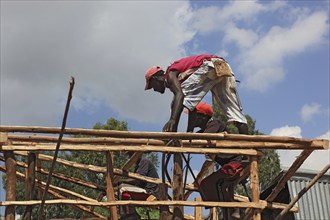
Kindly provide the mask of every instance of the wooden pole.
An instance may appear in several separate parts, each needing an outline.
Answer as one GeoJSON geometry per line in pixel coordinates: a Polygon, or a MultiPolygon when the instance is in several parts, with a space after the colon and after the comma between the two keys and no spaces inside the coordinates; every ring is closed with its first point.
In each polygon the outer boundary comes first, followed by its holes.
{"type": "MultiPolygon", "coordinates": [[[[174,156],[174,160],[173,179],[173,187],[172,185],[173,193],[173,201],[182,201],[183,199],[183,180],[182,175],[183,177],[183,171],[182,166],[183,164],[181,154],[177,153],[175,153],[174,156]]],[[[173,218],[174,220],[178,219],[177,220],[183,219],[184,214],[182,206],[174,206],[173,209],[173,218]]]]}
{"type": "Polygon", "coordinates": [[[318,180],[319,179],[327,172],[330,167],[330,164],[329,164],[323,168],[320,173],[319,173],[309,182],[308,183],[297,195],[293,198],[286,208],[281,211],[279,215],[274,219],[277,220],[281,220],[289,211],[300,198],[315,184],[318,180]]]}
{"type": "MultiPolygon", "coordinates": [[[[202,220],[202,207],[200,206],[196,206],[195,209],[195,214],[194,212],[195,218],[195,220],[202,220]]],[[[196,200],[195,201],[199,202],[203,200],[199,197],[198,197],[194,199],[196,200]]]]}
{"type": "MultiPolygon", "coordinates": [[[[33,153],[29,153],[28,158],[28,166],[26,170],[25,179],[25,199],[28,200],[32,200],[33,198],[33,194],[35,182],[35,171],[36,159],[36,155],[33,153]]],[[[29,220],[31,219],[32,211],[33,206],[29,205],[27,205],[22,219],[25,220],[29,220]]]]}
{"type": "MultiPolygon", "coordinates": [[[[6,173],[7,177],[6,184],[6,201],[15,201],[16,199],[16,183],[17,179],[16,174],[16,160],[13,152],[11,151],[7,151],[9,152],[4,152],[5,159],[6,173]]],[[[11,205],[5,208],[5,219],[8,220],[15,220],[15,205],[11,205]]]]}
{"type": "Polygon", "coordinates": [[[266,199],[267,202],[273,202],[278,194],[279,194],[284,187],[287,182],[290,178],[299,168],[302,164],[313,151],[314,150],[307,149],[301,152],[301,153],[296,159],[288,170],[285,174],[279,181],[276,186],[272,191],[272,192],[266,199]]]}
{"type": "MultiPolygon", "coordinates": [[[[113,181],[114,177],[113,170],[112,156],[110,151],[108,151],[107,153],[106,151],[107,166],[106,164],[107,170],[106,175],[107,191],[106,189],[107,196],[107,200],[108,202],[115,201],[115,196],[113,186],[113,181]]],[[[116,220],[118,219],[117,210],[116,206],[110,206],[110,219],[112,220],[116,220]]]]}
{"type": "Polygon", "coordinates": [[[62,122],[62,126],[59,134],[59,138],[57,143],[54,155],[54,159],[53,159],[47,180],[44,193],[43,192],[42,200],[41,204],[39,208],[38,217],[37,219],[40,220],[43,218],[44,200],[45,202],[47,192],[50,182],[53,171],[55,167],[55,165],[59,150],[61,142],[61,140],[64,134],[67,118],[68,113],[70,104],[72,98],[72,94],[75,82],[73,77],[71,77],[70,83],[70,87],[69,91],[66,105],[62,122]]]}
{"type": "MultiPolygon", "coordinates": [[[[257,203],[259,202],[260,195],[259,191],[259,187],[258,168],[258,164],[257,157],[253,156],[251,157],[250,174],[250,183],[252,198],[252,202],[257,203]]],[[[253,220],[259,220],[261,219],[261,215],[259,210],[253,210],[253,220]]]]}
{"type": "MultiPolygon", "coordinates": [[[[167,195],[168,186],[166,184],[162,183],[163,184],[159,184],[159,196],[160,194],[159,199],[161,201],[167,201],[168,199],[168,193],[167,195]]],[[[161,205],[160,208],[160,220],[168,220],[169,216],[169,210],[168,206],[161,205]]]]}

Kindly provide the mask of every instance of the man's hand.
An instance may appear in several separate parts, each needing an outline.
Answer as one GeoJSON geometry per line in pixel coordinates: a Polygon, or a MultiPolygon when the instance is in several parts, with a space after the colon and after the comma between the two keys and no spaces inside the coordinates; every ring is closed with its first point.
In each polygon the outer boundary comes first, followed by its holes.
{"type": "Polygon", "coordinates": [[[163,128],[163,132],[175,132],[177,131],[177,127],[176,122],[174,119],[170,119],[164,126],[163,128]]]}

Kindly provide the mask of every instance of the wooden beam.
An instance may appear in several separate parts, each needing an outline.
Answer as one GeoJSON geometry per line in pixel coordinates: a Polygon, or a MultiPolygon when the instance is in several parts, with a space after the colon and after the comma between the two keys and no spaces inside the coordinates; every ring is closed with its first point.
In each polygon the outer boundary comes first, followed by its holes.
{"type": "MultiPolygon", "coordinates": [[[[140,132],[128,131],[106,130],[87,129],[69,128],[65,128],[65,134],[73,134],[87,135],[108,137],[127,138],[145,138],[149,139],[152,138],[165,140],[168,139],[176,139],[189,140],[193,139],[214,140],[257,141],[277,142],[300,143],[310,144],[314,141],[311,139],[307,139],[290,137],[262,135],[249,135],[235,134],[213,133],[197,133],[175,132],[140,132]]],[[[29,126],[0,126],[0,132],[12,132],[35,133],[39,133],[58,134],[61,128],[53,127],[29,126]]],[[[330,147],[325,145],[330,142],[327,140],[321,140],[322,144],[320,144],[326,148],[323,149],[327,149],[330,147]]],[[[319,145],[316,142],[315,145],[319,145]]]]}
{"type": "MultiPolygon", "coordinates": [[[[107,200],[108,202],[115,201],[115,197],[113,185],[113,181],[114,177],[113,170],[112,156],[110,151],[106,152],[106,169],[107,167],[106,177],[107,191],[106,189],[107,196],[107,200]]],[[[113,220],[118,220],[117,209],[115,206],[110,206],[110,219],[113,220]]]]}
{"type": "MultiPolygon", "coordinates": [[[[239,155],[262,156],[262,153],[256,150],[252,149],[232,149],[210,148],[176,147],[149,145],[114,145],[110,146],[98,145],[86,145],[88,144],[80,145],[76,145],[62,144],[60,150],[63,151],[123,151],[146,152],[162,152],[181,153],[204,154],[222,154],[239,155]]],[[[55,149],[54,144],[38,144],[34,145],[3,145],[1,150],[6,151],[12,151],[10,150],[19,151],[54,151],[55,149]]]]}
{"type": "MultiPolygon", "coordinates": [[[[6,151],[8,152],[4,152],[5,161],[6,173],[6,178],[7,176],[6,183],[6,201],[15,201],[16,199],[16,180],[17,182],[16,173],[16,159],[14,154],[13,151],[6,151]]],[[[6,207],[5,212],[5,219],[8,220],[14,220],[15,218],[15,205],[11,205],[6,207]]]]}
{"type": "MultiPolygon", "coordinates": [[[[261,203],[247,202],[211,202],[203,201],[199,202],[195,201],[149,201],[129,200],[125,200],[106,202],[89,201],[83,200],[76,200],[61,199],[57,200],[46,200],[44,204],[70,204],[79,205],[98,206],[102,207],[111,206],[123,206],[127,205],[144,206],[155,206],[155,207],[163,205],[168,206],[191,206],[189,207],[197,206],[202,206],[221,207],[230,208],[234,207],[243,208],[254,208],[261,209],[265,208],[265,205],[261,203]]],[[[42,201],[36,200],[31,201],[4,201],[0,202],[0,206],[19,205],[38,205],[42,201]]]]}
{"type": "MultiPolygon", "coordinates": [[[[33,193],[36,179],[35,178],[35,173],[36,159],[36,155],[33,153],[29,153],[28,158],[28,162],[26,170],[25,179],[25,200],[32,200],[33,198],[33,193]]],[[[33,206],[26,206],[26,208],[22,219],[25,220],[29,220],[31,219],[32,211],[33,206]]]]}
{"type": "Polygon", "coordinates": [[[308,157],[308,156],[314,151],[309,149],[301,152],[301,153],[296,159],[288,170],[278,182],[274,189],[273,188],[272,192],[266,199],[267,202],[273,202],[278,194],[279,194],[284,187],[286,183],[291,177],[299,168],[302,164],[308,157]]]}
{"type": "MultiPolygon", "coordinates": [[[[202,207],[200,206],[196,206],[194,212],[195,220],[202,220],[202,207]]],[[[198,197],[194,199],[196,200],[195,201],[199,202],[203,200],[199,197],[198,197]]]]}
{"type": "Polygon", "coordinates": [[[326,166],[309,182],[307,184],[290,202],[286,208],[281,211],[279,215],[274,219],[277,220],[281,220],[300,198],[316,183],[329,169],[330,168],[330,164],[329,164],[326,166]]]}
{"type": "MultiPolygon", "coordinates": [[[[252,202],[258,203],[259,201],[260,194],[259,191],[259,185],[258,168],[258,164],[257,157],[251,157],[250,174],[250,183],[252,198],[252,202]]],[[[261,219],[261,215],[259,210],[253,210],[253,220],[259,220],[261,219]]]]}
{"type": "MultiPolygon", "coordinates": [[[[184,200],[183,199],[183,169],[182,165],[183,165],[181,154],[175,153],[173,159],[174,160],[173,179],[172,186],[173,200],[180,201],[184,200]]],[[[173,218],[171,219],[178,220],[183,219],[184,213],[183,207],[181,206],[176,206],[174,207],[173,208],[173,218]]]]}
{"type": "Polygon", "coordinates": [[[8,133],[6,132],[0,132],[0,146],[3,145],[7,144],[8,138],[8,133]]]}

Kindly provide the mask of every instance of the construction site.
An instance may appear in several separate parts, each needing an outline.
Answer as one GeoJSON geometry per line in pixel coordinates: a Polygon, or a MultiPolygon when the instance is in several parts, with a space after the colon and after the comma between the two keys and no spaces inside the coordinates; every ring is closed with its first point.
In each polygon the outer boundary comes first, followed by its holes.
{"type": "MultiPolygon", "coordinates": [[[[240,219],[265,219],[263,214],[265,210],[277,210],[278,214],[275,219],[285,219],[287,212],[299,212],[299,208],[295,204],[329,168],[329,164],[325,164],[325,166],[301,192],[287,204],[273,202],[289,178],[293,175],[313,151],[329,149],[329,141],[322,139],[308,139],[288,137],[279,137],[263,135],[246,135],[218,133],[214,134],[171,132],[143,132],[66,128],[22,126],[0,126],[1,138],[0,144],[2,156],[5,166],[1,166],[1,171],[6,174],[6,200],[1,202],[1,206],[5,206],[5,220],[15,219],[15,206],[26,206],[23,219],[36,219],[36,216],[31,216],[33,207],[40,206],[38,219],[42,219],[42,206],[50,206],[54,204],[63,204],[74,207],[85,213],[86,219],[120,219],[117,210],[120,206],[132,205],[160,210],[159,219],[218,219],[217,208],[224,210],[231,208],[240,208],[245,214],[240,219]],[[245,196],[235,194],[233,202],[215,201],[205,201],[200,197],[190,198],[191,192],[200,192],[199,182],[208,168],[201,170],[193,183],[186,183],[183,171],[183,165],[190,167],[184,154],[217,154],[246,155],[249,159],[244,169],[231,184],[234,186],[247,178],[251,192],[251,201],[245,196]],[[279,180],[269,196],[264,200],[260,200],[258,166],[258,162],[263,155],[262,149],[302,150],[284,176],[279,180]],[[133,200],[119,200],[114,189],[113,181],[120,176],[125,176],[160,185],[160,197],[137,201],[133,200]],[[105,174],[106,184],[106,189],[101,188],[95,184],[86,182],[44,169],[41,165],[41,161],[48,161],[78,169],[105,174]],[[162,155],[161,168],[162,176],[159,180],[126,171],[135,163],[139,155],[149,152],[158,152],[162,155]],[[53,152],[58,151],[84,151],[103,152],[107,159],[106,166],[100,167],[89,164],[81,164],[61,159],[56,153],[53,157],[42,153],[46,151],[53,152]],[[41,181],[41,175],[48,175],[48,179],[55,178],[63,181],[67,181],[102,191],[106,191],[106,198],[105,202],[76,193],[73,189],[66,189],[41,181]],[[117,151],[129,151],[134,153],[121,169],[114,169],[112,154],[117,151]],[[25,181],[25,201],[16,201],[16,181],[25,181]],[[32,200],[32,192],[34,188],[51,195],[52,199],[32,200]],[[110,218],[103,216],[94,210],[94,207],[102,207],[108,210],[110,218]],[[185,214],[183,207],[194,207],[194,214],[185,214]],[[210,215],[205,218],[202,213],[202,207],[209,207],[210,215]],[[176,140],[180,145],[171,146],[163,140],[176,140]],[[168,173],[167,168],[171,163],[174,167],[172,175],[168,173]],[[26,172],[22,173],[17,171],[18,166],[25,168],[26,172]],[[72,135],[81,135],[85,137],[73,138],[72,135]],[[169,189],[173,194],[168,197],[169,189]],[[15,158],[25,158],[19,161],[15,158]],[[67,199],[73,197],[77,199],[67,199]]],[[[229,220],[232,218],[224,216],[223,219],[229,220]]]]}

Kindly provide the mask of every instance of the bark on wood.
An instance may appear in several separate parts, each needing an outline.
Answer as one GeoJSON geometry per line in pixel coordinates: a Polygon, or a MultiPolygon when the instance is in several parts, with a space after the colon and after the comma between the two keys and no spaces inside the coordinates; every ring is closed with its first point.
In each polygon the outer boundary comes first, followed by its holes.
{"type": "MultiPolygon", "coordinates": [[[[36,155],[33,153],[29,153],[28,157],[28,161],[25,178],[25,200],[30,200],[34,199],[32,198],[34,189],[35,177],[35,171],[36,159],[36,155]]],[[[24,220],[29,220],[31,219],[32,211],[33,206],[26,206],[26,208],[22,218],[24,220]]]]}
{"type": "MultiPolygon", "coordinates": [[[[113,186],[113,180],[114,176],[113,171],[112,157],[111,152],[106,152],[106,158],[107,162],[106,166],[107,168],[106,177],[107,191],[106,189],[107,196],[107,200],[108,202],[115,201],[115,198],[113,186]]],[[[118,219],[117,210],[116,206],[110,206],[110,219],[112,220],[116,220],[118,219]]]]}
{"type": "Polygon", "coordinates": [[[8,138],[8,133],[6,132],[0,132],[0,146],[3,145],[7,144],[8,138]]]}
{"type": "MultiPolygon", "coordinates": [[[[87,135],[108,137],[127,138],[152,138],[165,140],[168,139],[179,139],[188,140],[192,139],[215,140],[228,140],[251,141],[259,141],[276,142],[301,143],[312,144],[314,141],[310,139],[297,138],[291,137],[281,137],[265,135],[250,135],[234,134],[212,133],[214,134],[206,133],[197,133],[175,132],[137,132],[127,131],[105,130],[86,129],[70,128],[65,128],[65,134],[78,134],[87,135]]],[[[60,132],[60,128],[52,127],[30,126],[0,126],[0,132],[13,132],[36,133],[48,133],[57,134],[60,132]]],[[[325,147],[324,149],[330,148],[324,143],[320,143],[325,147]]],[[[329,143],[329,140],[321,140],[321,142],[325,141],[325,142],[329,143]]],[[[315,143],[317,146],[319,143],[315,143]]]]}
{"type": "MultiPolygon", "coordinates": [[[[16,160],[13,152],[11,151],[7,151],[9,152],[4,152],[5,162],[7,180],[6,181],[6,201],[15,201],[16,199],[16,172],[16,160]]],[[[15,205],[11,205],[6,207],[5,212],[5,219],[8,220],[14,220],[15,218],[15,205]]]]}
{"type": "MultiPolygon", "coordinates": [[[[173,187],[172,185],[173,193],[173,200],[180,201],[184,200],[183,199],[183,178],[182,180],[183,175],[182,164],[183,164],[181,154],[174,154],[174,160],[173,179],[173,187]]],[[[174,220],[179,219],[177,220],[183,219],[184,212],[183,211],[183,207],[181,206],[176,206],[174,207],[173,208],[173,218],[174,220]]]]}
{"type": "MultiPolygon", "coordinates": [[[[168,187],[167,185],[162,183],[163,184],[159,184],[159,195],[160,195],[159,199],[160,201],[164,201],[168,200],[168,194],[167,196],[168,191],[168,187]]],[[[167,206],[161,205],[160,208],[160,220],[167,220],[170,216],[169,211],[169,207],[167,206]]]]}
{"type": "MultiPolygon", "coordinates": [[[[74,145],[62,144],[60,150],[63,151],[123,151],[146,152],[164,152],[181,153],[204,154],[220,154],[241,155],[262,156],[262,153],[257,151],[253,149],[231,149],[209,148],[202,148],[182,147],[178,148],[174,147],[163,146],[141,145],[132,145],[128,146],[124,145],[125,146],[119,145],[108,146],[100,145],[74,145]]],[[[36,145],[3,145],[2,148],[3,151],[13,150],[16,151],[42,151],[40,150],[54,151],[55,149],[54,144],[38,144],[36,145]]]]}
{"type": "MultiPolygon", "coordinates": [[[[197,220],[202,220],[202,207],[200,206],[196,206],[194,211],[195,213],[194,212],[195,218],[197,220]]],[[[196,200],[195,201],[199,202],[203,200],[199,197],[198,197],[194,199],[196,200]]]]}
{"type": "MultiPolygon", "coordinates": [[[[75,197],[79,199],[85,200],[86,199],[91,202],[96,201],[94,200],[89,198],[65,189],[51,185],[50,184],[50,189],[48,190],[48,194],[52,195],[54,198],[63,199],[68,199],[59,193],[61,193],[70,195],[75,197]]],[[[101,217],[102,219],[106,219],[105,217],[81,205],[76,205],[74,204],[72,205],[80,210],[98,217],[101,217]]],[[[45,187],[46,183],[44,182],[37,181],[35,182],[37,190],[43,191],[45,187]]],[[[19,172],[16,172],[17,178],[17,179],[21,181],[25,181],[25,175],[19,172]]],[[[7,169],[2,166],[0,166],[0,170],[3,171],[7,171],[5,170],[7,169]]],[[[30,205],[28,200],[26,205],[30,205]]]]}
{"type": "MultiPolygon", "coordinates": [[[[259,191],[259,187],[258,168],[258,164],[257,157],[251,157],[250,174],[250,182],[252,198],[252,202],[258,203],[259,201],[260,194],[259,191]]],[[[260,211],[258,210],[253,210],[253,220],[260,220],[261,218],[260,211]]]]}

